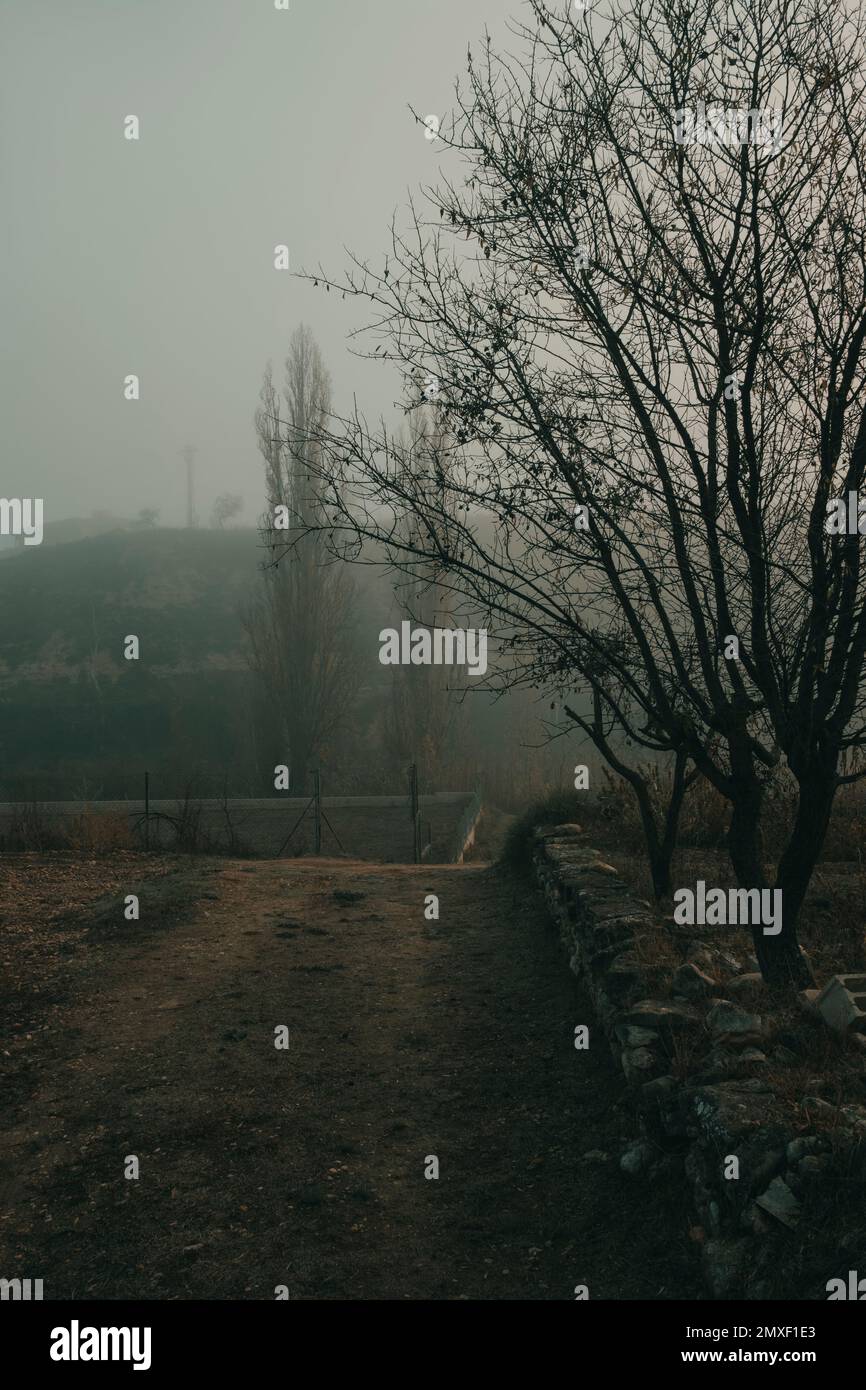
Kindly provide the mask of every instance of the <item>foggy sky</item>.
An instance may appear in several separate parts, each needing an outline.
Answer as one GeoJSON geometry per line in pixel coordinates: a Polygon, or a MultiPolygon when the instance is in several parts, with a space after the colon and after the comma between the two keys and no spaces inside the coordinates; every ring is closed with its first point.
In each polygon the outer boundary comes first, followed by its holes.
{"type": "Polygon", "coordinates": [[[47,521],[103,509],[128,516],[147,506],[161,509],[161,524],[181,524],[185,515],[184,444],[197,444],[197,512],[206,523],[214,497],[227,490],[245,495],[244,521],[253,522],[261,507],[263,484],[252,419],[267,358],[280,365],[295,325],[310,323],[333,376],[335,406],[348,408],[354,391],[369,414],[389,409],[399,390],[391,369],[352,358],[345,334],[366,319],[362,308],[273,269],[273,245],[289,245],[293,270],[324,265],[337,279],[347,264],[343,246],[377,258],[385,250],[392,212],[441,165],[456,176],[459,161],[426,139],[407,108],[444,116],[451,106],[455,76],[464,74],[467,45],[477,49],[485,23],[496,39],[523,6],[518,0],[292,0],[290,13],[274,11],[273,0],[0,0],[0,316],[0,413],[3,431],[1,496],[42,496],[47,521]],[[128,372],[140,375],[142,400],[125,402],[122,382],[128,372]],[[125,140],[122,121],[132,113],[142,122],[139,142],[125,140]]]}

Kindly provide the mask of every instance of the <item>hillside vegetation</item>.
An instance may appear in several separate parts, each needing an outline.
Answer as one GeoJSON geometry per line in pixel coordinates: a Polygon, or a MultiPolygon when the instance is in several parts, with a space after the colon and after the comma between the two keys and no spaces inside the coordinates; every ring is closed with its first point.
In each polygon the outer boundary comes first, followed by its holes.
{"type": "Polygon", "coordinates": [[[0,643],[0,790],[8,798],[141,794],[141,775],[146,766],[172,795],[178,788],[177,750],[182,748],[185,771],[228,769],[250,761],[250,749],[242,745],[250,723],[238,716],[252,693],[244,659],[240,610],[255,585],[260,554],[255,531],[165,531],[118,532],[71,543],[26,549],[0,564],[0,602],[5,617],[0,643]],[[124,660],[124,638],[136,634],[142,655],[138,661],[124,660]]]}

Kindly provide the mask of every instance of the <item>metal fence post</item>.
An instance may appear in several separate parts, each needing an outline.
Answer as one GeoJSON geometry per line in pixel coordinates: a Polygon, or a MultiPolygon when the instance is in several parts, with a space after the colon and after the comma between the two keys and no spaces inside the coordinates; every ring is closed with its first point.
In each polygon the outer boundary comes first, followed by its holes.
{"type": "Polygon", "coordinates": [[[421,835],[421,824],[418,785],[417,765],[413,763],[410,767],[410,811],[413,829],[413,862],[420,863],[421,847],[420,843],[421,835]]]}

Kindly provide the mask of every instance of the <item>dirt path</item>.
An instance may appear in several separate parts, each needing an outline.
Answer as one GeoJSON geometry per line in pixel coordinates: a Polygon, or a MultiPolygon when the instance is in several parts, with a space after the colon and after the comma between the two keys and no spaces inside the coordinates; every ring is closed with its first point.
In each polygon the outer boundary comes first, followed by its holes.
{"type": "Polygon", "coordinates": [[[482,865],[421,868],[330,861],[222,862],[171,873],[142,887],[140,921],[88,930],[71,948],[66,1002],[56,1004],[49,1028],[30,1036],[12,1119],[0,1143],[0,1275],[44,1278],[47,1298],[273,1298],[276,1285],[286,1285],[292,1299],[572,1299],[575,1285],[588,1283],[591,1298],[683,1298],[700,1296],[685,1214],[662,1181],[648,1213],[645,1184],[620,1173],[617,1155],[636,1130],[599,1032],[587,1053],[573,1049],[574,1026],[592,1020],[587,1001],[571,979],[535,895],[482,865]],[[439,895],[440,921],[425,921],[424,898],[439,895]],[[289,1027],[289,1051],[273,1046],[278,1025],[289,1027]],[[139,1159],[139,1180],[123,1178],[128,1154],[139,1159]],[[424,1178],[429,1155],[439,1159],[439,1180],[424,1178]]]}

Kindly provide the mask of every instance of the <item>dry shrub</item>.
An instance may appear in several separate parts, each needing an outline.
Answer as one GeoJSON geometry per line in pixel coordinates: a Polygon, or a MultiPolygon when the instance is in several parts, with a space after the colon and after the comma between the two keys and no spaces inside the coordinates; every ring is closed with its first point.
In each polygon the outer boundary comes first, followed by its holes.
{"type": "Polygon", "coordinates": [[[135,847],[134,837],[127,817],[119,812],[101,812],[87,805],[82,812],[73,818],[65,833],[66,846],[75,852],[90,855],[110,854],[120,849],[130,849],[135,847]]]}
{"type": "Polygon", "coordinates": [[[632,953],[643,971],[665,976],[671,976],[682,962],[674,940],[663,922],[653,921],[637,931],[633,939],[632,953]]]}
{"type": "Polygon", "coordinates": [[[866,788],[859,783],[841,787],[837,793],[822,857],[830,861],[862,863],[863,850],[866,845],[866,788]]]}
{"type": "Polygon", "coordinates": [[[725,845],[730,813],[729,803],[705,777],[699,776],[687,789],[681,813],[679,842],[692,846],[718,849],[725,845]]]}
{"type": "MultiPolygon", "coordinates": [[[[724,846],[730,812],[729,803],[703,776],[699,776],[686,791],[680,815],[678,842],[685,845],[718,848],[724,846]]],[[[642,849],[644,844],[642,825],[635,796],[627,781],[604,767],[602,773],[604,785],[598,796],[598,814],[601,821],[616,826],[618,842],[623,835],[626,847],[642,849]]],[[[647,763],[637,769],[647,783],[659,825],[663,825],[673,788],[673,773],[670,767],[653,763],[647,763]]]]}
{"type": "Polygon", "coordinates": [[[702,1055],[706,1047],[706,1034],[690,1030],[671,1034],[667,1047],[670,1074],[679,1082],[687,1082],[702,1066],[702,1055]]]}
{"type": "Polygon", "coordinates": [[[65,833],[47,816],[38,802],[34,801],[20,805],[12,817],[9,828],[0,843],[4,852],[20,852],[56,850],[66,847],[65,833]]]}

